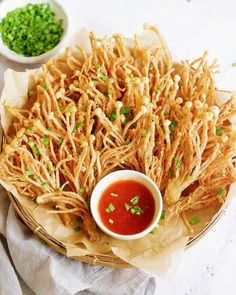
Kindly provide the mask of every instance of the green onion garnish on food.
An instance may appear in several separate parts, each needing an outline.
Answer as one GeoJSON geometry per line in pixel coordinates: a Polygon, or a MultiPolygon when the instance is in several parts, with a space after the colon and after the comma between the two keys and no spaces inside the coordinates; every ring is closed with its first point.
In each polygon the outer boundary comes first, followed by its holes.
{"type": "Polygon", "coordinates": [[[29,139],[28,144],[32,149],[35,145],[35,144],[32,140],[30,140],[29,139]]]}
{"type": "Polygon", "coordinates": [[[81,226],[78,226],[74,228],[74,231],[77,232],[81,231],[81,226]]]}
{"type": "Polygon", "coordinates": [[[157,230],[158,226],[154,227],[150,232],[150,234],[155,234],[157,230]]]}
{"type": "Polygon", "coordinates": [[[126,125],[130,122],[130,118],[128,117],[126,117],[124,123],[124,125],[126,125]]]}
{"type": "Polygon", "coordinates": [[[39,149],[36,147],[32,147],[32,149],[34,156],[38,156],[39,154],[39,149]]]}
{"type": "Polygon", "coordinates": [[[217,136],[221,136],[223,134],[223,130],[220,128],[216,128],[216,132],[215,130],[217,136]]]}
{"type": "Polygon", "coordinates": [[[28,176],[32,176],[33,175],[33,171],[30,169],[26,169],[26,175],[28,176]]]}
{"type": "Polygon", "coordinates": [[[174,160],[175,165],[176,169],[180,169],[181,167],[182,162],[179,158],[175,157],[174,160]]]}
{"type": "Polygon", "coordinates": [[[29,90],[28,93],[29,98],[30,97],[34,95],[35,91],[34,93],[34,90],[29,90]]]}
{"type": "Polygon", "coordinates": [[[189,219],[189,223],[192,225],[193,225],[197,224],[200,220],[199,217],[195,216],[193,216],[189,219]]]}
{"type": "Polygon", "coordinates": [[[76,133],[78,130],[79,129],[83,127],[83,121],[80,120],[80,122],[79,120],[73,129],[73,133],[76,133]]]}
{"type": "Polygon", "coordinates": [[[60,138],[57,144],[58,147],[60,147],[63,142],[63,140],[64,139],[60,138]]]}
{"type": "Polygon", "coordinates": [[[162,89],[162,85],[159,85],[155,90],[155,92],[159,93],[162,89]]]}
{"type": "Polygon", "coordinates": [[[43,182],[42,185],[42,187],[46,189],[47,187],[48,189],[48,185],[49,186],[47,182],[43,182]]]}
{"type": "Polygon", "coordinates": [[[219,195],[223,197],[226,195],[226,190],[224,188],[220,188],[217,193],[219,195]]]}
{"type": "Polygon", "coordinates": [[[174,175],[173,170],[171,167],[168,172],[169,176],[172,177],[173,177],[173,173],[174,175]]]}
{"type": "Polygon", "coordinates": [[[31,128],[29,128],[26,130],[28,134],[32,134],[33,132],[33,128],[29,127],[31,128]]]}
{"type": "Polygon", "coordinates": [[[84,189],[83,187],[79,189],[79,191],[80,193],[84,193],[86,191],[85,188],[84,189]]]}
{"type": "Polygon", "coordinates": [[[115,209],[114,205],[111,203],[110,203],[106,209],[106,212],[109,213],[114,211],[115,209]]]}
{"type": "Polygon", "coordinates": [[[109,219],[109,223],[112,224],[114,223],[113,219],[109,219]]]}
{"type": "Polygon", "coordinates": [[[129,201],[134,205],[136,205],[137,204],[139,200],[139,196],[135,196],[129,201]]]}
{"type": "Polygon", "coordinates": [[[128,145],[132,142],[130,141],[132,140],[128,139],[125,141],[125,145],[128,145]]]}
{"type": "Polygon", "coordinates": [[[165,217],[166,212],[163,208],[160,219],[162,220],[166,218],[165,217]]]}
{"type": "Polygon", "coordinates": [[[160,226],[162,223],[163,219],[165,219],[165,216],[166,212],[163,208],[160,219],[158,223],[160,226]]]}
{"type": "Polygon", "coordinates": [[[116,120],[116,113],[114,110],[112,113],[108,115],[109,120],[112,122],[116,120]]]}
{"type": "Polygon", "coordinates": [[[110,80],[109,79],[107,76],[103,76],[102,79],[102,80],[106,82],[110,80]]]}
{"type": "Polygon", "coordinates": [[[172,133],[173,132],[178,123],[177,121],[172,121],[169,125],[169,129],[172,133]]]}
{"type": "Polygon", "coordinates": [[[144,212],[143,211],[139,206],[138,206],[136,205],[132,208],[135,210],[135,214],[139,215],[144,212]]]}
{"type": "Polygon", "coordinates": [[[131,108],[126,106],[124,107],[122,107],[120,111],[120,114],[122,114],[126,115],[131,113],[131,108]]]}
{"type": "Polygon", "coordinates": [[[48,90],[48,85],[49,84],[45,83],[41,85],[45,90],[48,90]]]}
{"type": "Polygon", "coordinates": [[[128,205],[130,204],[125,203],[124,205],[127,211],[133,206],[128,205]]]}
{"type": "Polygon", "coordinates": [[[30,141],[29,139],[28,144],[31,148],[34,155],[35,156],[39,155],[39,150],[36,146],[35,148],[35,141],[34,143],[31,139],[30,141]]]}
{"type": "Polygon", "coordinates": [[[45,136],[42,141],[43,144],[46,145],[49,143],[49,137],[47,136],[45,136]]]}

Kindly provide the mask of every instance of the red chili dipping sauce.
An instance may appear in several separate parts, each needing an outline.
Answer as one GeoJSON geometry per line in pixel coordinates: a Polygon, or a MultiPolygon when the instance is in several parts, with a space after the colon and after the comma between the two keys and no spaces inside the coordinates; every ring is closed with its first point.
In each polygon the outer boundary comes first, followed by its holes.
{"type": "Polygon", "coordinates": [[[126,235],[131,235],[136,234],[143,231],[149,226],[153,219],[155,211],[155,202],[153,197],[150,191],[142,184],[136,181],[132,180],[123,180],[112,183],[103,193],[100,199],[99,204],[98,210],[101,218],[102,223],[110,230],[115,233],[126,235]]]}

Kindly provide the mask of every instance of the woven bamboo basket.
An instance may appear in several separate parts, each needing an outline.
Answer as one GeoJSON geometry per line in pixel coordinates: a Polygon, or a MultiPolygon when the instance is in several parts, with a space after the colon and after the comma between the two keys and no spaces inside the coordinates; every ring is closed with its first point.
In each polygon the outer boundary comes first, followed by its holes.
{"type": "MultiPolygon", "coordinates": [[[[19,217],[30,230],[35,234],[49,246],[57,252],[62,254],[66,256],[66,249],[64,245],[59,241],[54,238],[48,234],[46,230],[38,223],[33,218],[22,206],[18,200],[10,193],[8,191],[8,196],[16,211],[19,217]]],[[[116,268],[132,268],[134,267],[111,253],[111,254],[88,255],[82,256],[78,256],[70,257],[73,259],[90,264],[101,266],[104,266],[116,268]]],[[[202,238],[215,224],[219,220],[222,215],[224,211],[224,206],[222,206],[219,211],[215,214],[213,218],[204,228],[200,233],[190,238],[187,245],[187,249],[189,248],[202,238]]],[[[2,130],[0,127],[0,153],[4,142],[4,135],[2,130]]]]}

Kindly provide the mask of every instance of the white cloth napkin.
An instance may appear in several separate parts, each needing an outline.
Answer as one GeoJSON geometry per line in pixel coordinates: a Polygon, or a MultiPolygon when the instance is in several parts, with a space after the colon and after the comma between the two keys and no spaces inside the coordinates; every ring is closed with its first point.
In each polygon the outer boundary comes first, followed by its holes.
{"type": "Polygon", "coordinates": [[[41,295],[47,295],[98,294],[114,295],[149,294],[155,294],[156,284],[155,278],[143,272],[136,269],[115,269],[104,267],[90,265],[64,257],[51,249],[47,245],[43,245],[39,240],[17,217],[14,210],[7,197],[5,192],[2,188],[0,191],[0,232],[3,238],[0,244],[0,295],[30,295],[34,294],[41,295]],[[9,250],[5,249],[7,245],[9,250]]]}

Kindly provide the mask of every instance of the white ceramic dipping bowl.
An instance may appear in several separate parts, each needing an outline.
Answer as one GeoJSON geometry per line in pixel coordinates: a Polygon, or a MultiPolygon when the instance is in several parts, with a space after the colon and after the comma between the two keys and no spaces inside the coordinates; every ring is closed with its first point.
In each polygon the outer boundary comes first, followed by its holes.
{"type": "Polygon", "coordinates": [[[30,64],[42,62],[45,62],[59,51],[60,48],[64,45],[68,35],[69,25],[69,20],[66,12],[61,5],[54,0],[18,0],[16,1],[3,1],[0,5],[0,20],[5,17],[7,13],[16,9],[16,8],[20,8],[25,6],[30,3],[33,4],[45,3],[49,3],[52,10],[55,14],[55,18],[63,20],[62,26],[64,30],[60,41],[55,47],[48,51],[38,56],[28,57],[18,54],[13,51],[6,46],[3,42],[0,33],[0,53],[9,59],[19,63],[30,64]]]}
{"type": "Polygon", "coordinates": [[[102,231],[111,236],[118,239],[125,240],[132,240],[141,238],[148,234],[153,228],[157,226],[158,222],[160,219],[163,207],[162,198],[160,191],[157,185],[148,177],[142,173],[136,171],[130,170],[121,170],[110,173],[99,181],[95,187],[92,193],[90,202],[91,210],[93,217],[95,221],[102,231]],[[136,234],[128,235],[119,234],[112,231],[105,226],[101,220],[98,207],[99,207],[99,202],[101,197],[103,193],[111,184],[123,180],[131,180],[136,181],[144,185],[151,193],[154,199],[155,203],[155,210],[154,214],[153,219],[148,227],[144,230],[136,234]]]}

